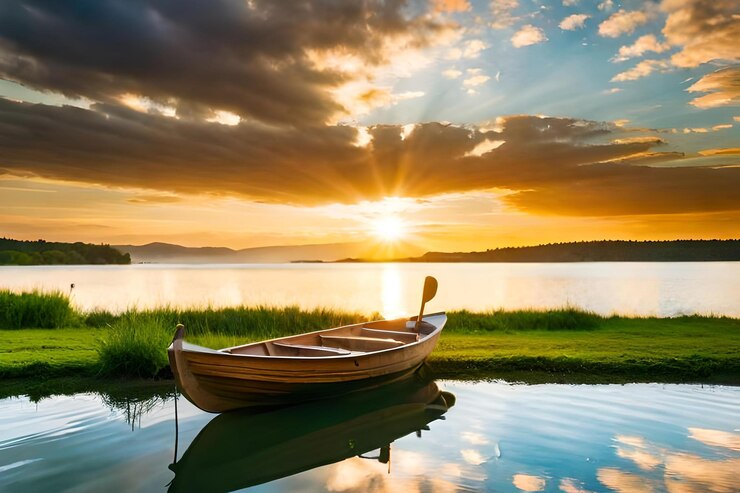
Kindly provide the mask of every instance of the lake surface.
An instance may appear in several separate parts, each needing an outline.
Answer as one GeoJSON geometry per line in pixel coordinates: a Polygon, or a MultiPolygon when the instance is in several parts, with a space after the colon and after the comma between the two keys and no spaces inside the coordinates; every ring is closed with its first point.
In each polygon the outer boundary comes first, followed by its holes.
{"type": "Polygon", "coordinates": [[[7,492],[168,491],[206,491],[232,490],[248,485],[261,492],[325,491],[348,492],[558,491],[563,492],[728,492],[737,491],[740,466],[740,388],[716,386],[644,384],[582,386],[444,382],[421,383],[417,391],[395,395],[374,393],[263,413],[213,415],[200,412],[181,397],[178,401],[178,464],[170,469],[175,451],[175,404],[171,397],[142,400],[86,394],[48,398],[35,403],[24,397],[0,400],[0,490],[7,492]],[[445,400],[426,403],[429,389],[442,389],[445,400]],[[213,487],[198,488],[199,482],[213,487]]]}
{"type": "Polygon", "coordinates": [[[0,287],[21,290],[33,289],[69,291],[73,282],[72,301],[82,309],[104,308],[112,311],[168,305],[189,307],[211,305],[217,307],[239,305],[297,305],[305,308],[328,307],[381,313],[385,317],[411,315],[417,311],[424,275],[435,275],[440,283],[438,295],[428,306],[429,310],[549,308],[572,306],[606,314],[674,316],[694,313],[740,316],[740,262],[620,263],[491,263],[417,264],[394,263],[348,264],[133,265],[129,266],[58,266],[0,267],[0,287]]]}

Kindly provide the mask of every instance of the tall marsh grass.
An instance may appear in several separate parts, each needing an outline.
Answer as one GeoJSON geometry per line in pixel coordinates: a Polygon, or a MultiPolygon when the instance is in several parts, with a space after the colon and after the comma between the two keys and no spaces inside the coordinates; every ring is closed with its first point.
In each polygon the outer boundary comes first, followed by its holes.
{"type": "Polygon", "coordinates": [[[105,338],[101,341],[98,348],[100,373],[105,376],[146,378],[156,376],[169,365],[166,350],[171,339],[171,335],[164,320],[148,317],[129,316],[118,320],[112,327],[105,338]]]}
{"type": "Polygon", "coordinates": [[[79,315],[71,306],[67,295],[59,291],[45,292],[36,291],[17,293],[6,290],[0,290],[0,329],[43,328],[58,328],[78,325],[80,321],[79,315]]]}
{"type": "Polygon", "coordinates": [[[570,307],[546,310],[524,310],[508,311],[498,310],[486,312],[472,312],[465,310],[448,312],[448,322],[446,330],[450,332],[469,333],[539,330],[553,331],[562,330],[594,330],[606,319],[598,314],[570,307]]]}

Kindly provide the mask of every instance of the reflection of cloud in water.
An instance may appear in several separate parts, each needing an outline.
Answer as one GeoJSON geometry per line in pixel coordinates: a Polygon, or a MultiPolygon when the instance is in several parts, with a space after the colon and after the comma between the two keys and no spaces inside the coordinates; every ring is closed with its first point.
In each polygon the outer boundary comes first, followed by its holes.
{"type": "MultiPolygon", "coordinates": [[[[644,471],[659,471],[662,465],[663,480],[644,477],[638,474],[626,472],[616,468],[600,468],[596,476],[603,485],[620,493],[646,492],[667,490],[672,493],[686,493],[698,491],[705,491],[719,493],[731,493],[736,490],[737,471],[740,471],[740,458],[728,458],[720,460],[712,460],[693,454],[670,450],[653,444],[640,437],[618,436],[614,437],[617,444],[617,456],[630,460],[644,471]]],[[[689,428],[689,436],[708,445],[721,447],[731,450],[740,450],[737,434],[718,430],[695,428],[689,428]]]]}
{"type": "Polygon", "coordinates": [[[458,478],[462,476],[462,470],[459,464],[453,463],[446,463],[441,466],[439,470],[442,476],[449,477],[458,478]]]}
{"type": "Polygon", "coordinates": [[[523,474],[514,474],[512,481],[513,485],[520,490],[528,492],[535,492],[544,490],[546,483],[545,479],[538,476],[523,474]]]}
{"type": "Polygon", "coordinates": [[[710,429],[698,428],[689,428],[690,437],[708,445],[727,448],[734,451],[740,451],[740,433],[736,433],[710,429]]]}
{"type": "Polygon", "coordinates": [[[732,459],[717,461],[709,460],[692,454],[673,454],[666,457],[665,468],[666,486],[670,492],[707,491],[722,493],[730,493],[737,490],[738,471],[740,471],[740,459],[732,459]]]}
{"type": "Polygon", "coordinates": [[[597,473],[597,478],[602,484],[618,493],[647,493],[655,491],[655,482],[651,480],[635,474],[625,472],[615,468],[600,468],[597,473]]]}
{"type": "Polygon", "coordinates": [[[489,440],[483,435],[479,433],[471,432],[463,432],[461,435],[461,439],[474,445],[484,445],[489,443],[489,440]]]}
{"type": "Polygon", "coordinates": [[[477,466],[486,462],[486,460],[483,456],[478,450],[472,449],[464,449],[460,451],[463,458],[468,464],[475,465],[477,466]]]}
{"type": "MultiPolygon", "coordinates": [[[[392,454],[392,469],[399,473],[389,474],[387,465],[374,461],[370,461],[355,457],[330,466],[330,470],[326,483],[326,489],[331,492],[344,493],[391,493],[401,491],[405,493],[451,493],[457,490],[457,484],[440,478],[431,478],[437,475],[432,463],[421,453],[397,450],[392,454]]],[[[446,464],[446,469],[450,469],[455,464],[446,464]]]]}
{"type": "Polygon", "coordinates": [[[567,478],[563,478],[560,482],[559,489],[565,493],[592,493],[591,491],[583,488],[581,484],[576,484],[578,483],[575,479],[567,478]]]}
{"type": "Polygon", "coordinates": [[[639,468],[647,471],[656,468],[662,461],[658,454],[652,453],[645,449],[651,448],[656,449],[639,437],[617,435],[614,440],[619,444],[616,448],[617,456],[633,461],[639,468]]]}

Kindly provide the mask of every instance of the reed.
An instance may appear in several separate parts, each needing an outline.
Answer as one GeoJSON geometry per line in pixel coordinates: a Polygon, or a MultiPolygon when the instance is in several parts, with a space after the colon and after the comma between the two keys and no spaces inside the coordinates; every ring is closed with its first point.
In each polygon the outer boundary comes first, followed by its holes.
{"type": "Polygon", "coordinates": [[[166,352],[171,336],[164,321],[160,319],[149,317],[130,316],[122,318],[115,323],[107,335],[99,344],[98,350],[100,374],[104,376],[127,377],[139,378],[156,376],[169,365],[166,352]]]}
{"type": "Polygon", "coordinates": [[[6,290],[0,290],[0,329],[43,328],[56,328],[74,326],[79,325],[80,316],[71,306],[67,295],[58,291],[44,292],[36,291],[17,293],[6,290]]]}
{"type": "Polygon", "coordinates": [[[553,331],[592,330],[597,328],[607,319],[592,312],[586,311],[571,307],[565,307],[556,309],[544,310],[517,310],[513,311],[497,310],[485,312],[472,312],[465,310],[448,312],[448,324],[445,330],[450,332],[474,334],[479,333],[538,330],[553,331]]]}

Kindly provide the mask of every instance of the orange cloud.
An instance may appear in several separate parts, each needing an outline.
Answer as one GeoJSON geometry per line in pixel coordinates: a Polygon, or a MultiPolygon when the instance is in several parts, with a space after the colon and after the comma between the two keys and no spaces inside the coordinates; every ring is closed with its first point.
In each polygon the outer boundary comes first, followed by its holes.
{"type": "Polygon", "coordinates": [[[736,105],[740,105],[740,67],[728,67],[708,74],[704,76],[687,89],[688,92],[701,92],[709,94],[695,98],[689,103],[699,108],[713,108],[723,106],[736,105]]]}
{"type": "Polygon", "coordinates": [[[648,19],[648,15],[642,11],[626,11],[622,9],[613,14],[599,25],[599,36],[615,38],[625,34],[630,34],[640,25],[647,23],[648,19]]]}
{"type": "Polygon", "coordinates": [[[161,191],[165,193],[234,195],[252,200],[291,204],[355,203],[389,196],[420,197],[497,188],[512,191],[503,200],[516,209],[537,213],[575,215],[607,215],[739,211],[740,169],[715,165],[711,168],[665,166],[683,157],[675,151],[660,152],[663,141],[656,138],[633,138],[630,129],[609,124],[568,118],[512,116],[499,119],[492,129],[431,123],[412,126],[380,125],[358,128],[342,125],[295,128],[273,127],[245,122],[232,126],[182,120],[137,112],[120,106],[93,105],[90,110],[18,103],[0,99],[0,107],[5,131],[0,136],[0,153],[6,173],[33,175],[57,180],[161,191]]]}
{"type": "Polygon", "coordinates": [[[664,37],[671,44],[682,48],[672,56],[671,61],[677,67],[691,68],[714,60],[735,61],[740,60],[740,52],[738,48],[738,39],[740,39],[740,23],[737,18],[738,13],[736,0],[664,0],[660,6],[668,15],[663,31],[664,37]]]}

